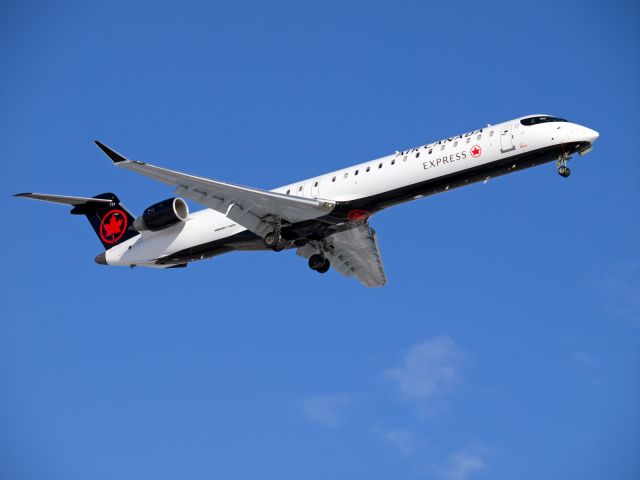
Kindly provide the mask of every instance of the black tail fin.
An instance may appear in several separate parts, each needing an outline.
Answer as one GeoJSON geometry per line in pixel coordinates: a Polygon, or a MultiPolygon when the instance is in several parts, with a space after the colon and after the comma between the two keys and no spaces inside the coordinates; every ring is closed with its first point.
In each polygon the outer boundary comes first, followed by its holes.
{"type": "Polygon", "coordinates": [[[92,198],[112,201],[109,203],[102,203],[89,202],[75,206],[70,213],[80,215],[85,215],[105,248],[108,249],[133,237],[140,234],[133,229],[134,218],[120,202],[119,198],[114,193],[104,193],[92,198]]]}

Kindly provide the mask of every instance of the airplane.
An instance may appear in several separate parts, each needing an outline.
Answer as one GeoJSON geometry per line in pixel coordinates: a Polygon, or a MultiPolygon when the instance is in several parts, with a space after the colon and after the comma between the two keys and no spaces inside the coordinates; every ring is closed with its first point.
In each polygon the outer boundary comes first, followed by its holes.
{"type": "Polygon", "coordinates": [[[134,217],[113,193],[84,197],[31,193],[22,193],[14,196],[70,205],[72,214],[86,216],[106,250],[95,257],[97,264],[135,267],[176,268],[233,251],[296,249],[297,255],[306,258],[311,269],[323,274],[332,267],[345,276],[354,277],[367,288],[386,285],[387,279],[375,232],[369,224],[369,217],[385,208],[554,161],[562,178],[571,175],[567,162],[574,153],[583,156],[590,152],[600,133],[586,127],[551,115],[530,115],[465,133],[270,190],[265,190],[232,184],[167,169],[127,158],[98,141],[97,145],[111,160],[116,167],[127,169],[175,187],[176,196],[150,206],[139,217],[134,217]],[[203,210],[191,213],[183,197],[204,206],[203,210]]]}

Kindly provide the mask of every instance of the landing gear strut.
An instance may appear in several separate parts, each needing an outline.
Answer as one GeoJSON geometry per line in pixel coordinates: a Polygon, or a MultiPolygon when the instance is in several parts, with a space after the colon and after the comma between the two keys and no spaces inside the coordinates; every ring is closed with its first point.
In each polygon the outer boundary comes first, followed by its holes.
{"type": "Polygon", "coordinates": [[[570,176],[571,170],[567,166],[567,162],[570,158],[568,154],[564,154],[556,161],[556,166],[558,170],[558,174],[563,177],[566,178],[570,176]]]}
{"type": "Polygon", "coordinates": [[[313,254],[309,259],[308,263],[310,268],[315,271],[319,273],[325,273],[329,270],[330,266],[330,261],[323,256],[319,254],[313,254]]]}

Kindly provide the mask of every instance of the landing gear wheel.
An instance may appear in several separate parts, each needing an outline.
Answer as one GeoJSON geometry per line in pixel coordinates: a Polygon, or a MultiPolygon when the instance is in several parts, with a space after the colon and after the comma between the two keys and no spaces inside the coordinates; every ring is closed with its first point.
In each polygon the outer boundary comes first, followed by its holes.
{"type": "Polygon", "coordinates": [[[284,244],[283,239],[279,231],[274,231],[267,234],[264,238],[264,245],[269,248],[273,249],[275,251],[280,251],[284,248],[284,244]]]}
{"type": "Polygon", "coordinates": [[[273,248],[278,242],[278,237],[276,233],[277,232],[269,232],[264,238],[264,244],[269,248],[273,248]]]}
{"type": "Polygon", "coordinates": [[[322,274],[327,272],[329,270],[330,266],[330,262],[328,259],[324,259],[324,263],[323,264],[320,268],[316,269],[317,272],[322,274]]]}
{"type": "Polygon", "coordinates": [[[324,257],[318,254],[313,254],[309,259],[308,263],[309,267],[313,270],[318,271],[324,266],[325,262],[326,261],[324,257]]]}
{"type": "Polygon", "coordinates": [[[565,178],[569,177],[571,170],[567,167],[563,165],[559,167],[558,170],[559,175],[565,178]]]}

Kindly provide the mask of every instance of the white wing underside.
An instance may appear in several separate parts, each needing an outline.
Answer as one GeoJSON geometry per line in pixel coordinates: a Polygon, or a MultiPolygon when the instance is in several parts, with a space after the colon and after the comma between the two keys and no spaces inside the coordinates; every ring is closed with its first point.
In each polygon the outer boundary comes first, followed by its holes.
{"type": "MultiPolygon", "coordinates": [[[[353,276],[366,287],[377,287],[385,285],[387,281],[382,260],[378,246],[375,231],[367,223],[327,236],[324,240],[327,250],[324,255],[330,260],[332,267],[342,274],[348,277],[353,276]]],[[[318,252],[311,243],[297,249],[297,255],[307,258],[318,252]]]]}

